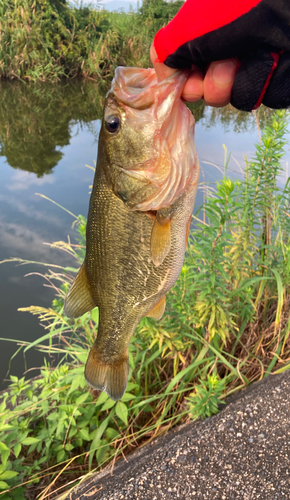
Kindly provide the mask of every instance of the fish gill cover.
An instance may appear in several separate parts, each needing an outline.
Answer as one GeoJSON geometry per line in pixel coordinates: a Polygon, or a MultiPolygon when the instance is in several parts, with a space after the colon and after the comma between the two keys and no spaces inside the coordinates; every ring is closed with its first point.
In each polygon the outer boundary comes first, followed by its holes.
{"type": "Polygon", "coordinates": [[[137,165],[134,169],[126,170],[129,175],[140,178],[145,178],[155,185],[157,189],[152,196],[143,202],[135,205],[134,209],[144,211],[157,210],[172,204],[176,200],[188,189],[191,184],[198,181],[199,169],[194,142],[194,118],[190,111],[180,99],[183,88],[188,75],[187,72],[178,72],[159,83],[154,69],[144,69],[124,67],[118,67],[115,72],[115,76],[112,82],[111,91],[124,108],[127,121],[137,120],[146,121],[155,129],[152,156],[141,165],[137,165]]]}

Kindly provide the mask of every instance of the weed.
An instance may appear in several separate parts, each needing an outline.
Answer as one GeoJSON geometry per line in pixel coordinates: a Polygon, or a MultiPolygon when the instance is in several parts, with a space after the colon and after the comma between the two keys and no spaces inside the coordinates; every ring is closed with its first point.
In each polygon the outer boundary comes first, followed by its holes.
{"type": "Polygon", "coordinates": [[[65,0],[56,1],[52,0],[0,0],[0,78],[18,79],[28,81],[54,81],[65,78],[73,78],[78,75],[92,78],[100,81],[112,77],[115,67],[119,65],[146,66],[150,65],[149,54],[150,46],[155,32],[169,21],[184,3],[179,0],[168,3],[163,0],[145,0],[139,12],[128,15],[124,13],[110,13],[95,6],[74,5],[65,0]]]}

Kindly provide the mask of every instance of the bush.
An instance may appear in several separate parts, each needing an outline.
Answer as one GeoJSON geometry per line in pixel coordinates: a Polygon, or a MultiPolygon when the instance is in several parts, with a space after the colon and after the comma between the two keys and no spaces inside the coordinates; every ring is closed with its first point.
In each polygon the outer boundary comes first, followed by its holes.
{"type": "Polygon", "coordinates": [[[155,32],[171,19],[182,3],[178,0],[170,3],[160,0],[156,2],[148,1],[142,6],[141,13],[122,14],[110,13],[104,10],[97,10],[91,6],[73,6],[66,0],[0,0],[0,78],[19,79],[30,81],[54,81],[67,77],[83,76],[101,80],[112,77],[117,65],[148,66],[150,45],[155,32]]]}

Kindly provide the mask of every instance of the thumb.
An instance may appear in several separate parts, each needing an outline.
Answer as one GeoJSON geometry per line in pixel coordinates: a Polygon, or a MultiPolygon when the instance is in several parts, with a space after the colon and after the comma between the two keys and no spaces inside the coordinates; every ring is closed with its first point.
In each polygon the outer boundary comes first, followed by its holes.
{"type": "Polygon", "coordinates": [[[173,69],[160,62],[159,62],[157,54],[153,42],[150,49],[150,58],[153,64],[158,80],[159,81],[161,81],[170,76],[177,71],[175,70],[177,69],[173,69]]]}

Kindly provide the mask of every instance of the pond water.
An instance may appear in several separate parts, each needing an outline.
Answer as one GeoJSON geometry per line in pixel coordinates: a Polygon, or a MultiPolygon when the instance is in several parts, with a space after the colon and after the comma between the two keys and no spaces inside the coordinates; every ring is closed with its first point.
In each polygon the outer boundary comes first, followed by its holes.
{"type": "MultiPolygon", "coordinates": [[[[76,265],[69,255],[44,244],[75,237],[75,232],[72,228],[73,216],[35,193],[39,193],[53,200],[75,214],[87,215],[89,199],[89,186],[93,180],[93,171],[85,166],[93,166],[96,159],[98,137],[104,94],[93,81],[75,81],[52,86],[48,85],[32,86],[16,83],[1,82],[0,124],[0,262],[10,257],[17,257],[29,260],[67,266],[76,265]]],[[[201,103],[193,108],[196,119],[196,146],[202,169],[201,182],[214,183],[221,177],[224,161],[223,143],[232,154],[227,173],[233,178],[241,177],[244,165],[244,153],[249,157],[254,153],[254,145],[258,140],[258,132],[254,114],[237,113],[230,107],[219,110],[208,108],[201,103]]],[[[40,275],[44,270],[42,266],[35,264],[17,266],[13,263],[2,263],[0,267],[0,298],[1,338],[32,341],[43,335],[44,331],[37,319],[28,313],[18,312],[18,308],[33,305],[50,307],[54,294],[53,290],[44,285],[44,280],[40,275]]],[[[24,369],[28,369],[28,376],[38,375],[37,369],[43,362],[43,354],[31,350],[27,353],[25,363],[21,352],[11,359],[18,347],[15,342],[1,340],[0,361],[0,380],[6,379],[9,366],[11,374],[22,376],[24,369]]],[[[287,146],[284,160],[285,174],[280,180],[283,184],[288,176],[289,149],[287,146]]],[[[262,126],[270,110],[260,109],[259,118],[262,126]]],[[[202,202],[202,189],[198,194],[195,210],[202,202]]]]}

